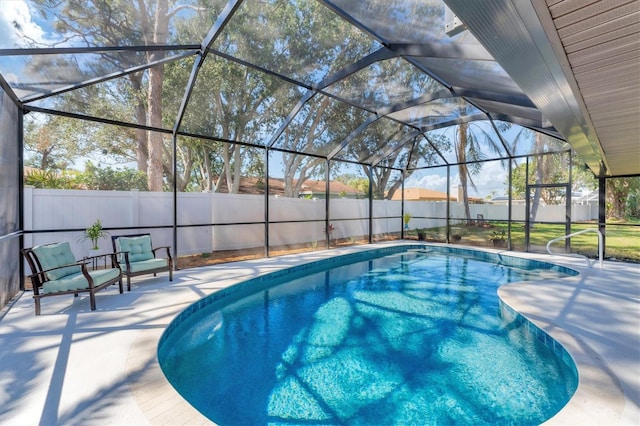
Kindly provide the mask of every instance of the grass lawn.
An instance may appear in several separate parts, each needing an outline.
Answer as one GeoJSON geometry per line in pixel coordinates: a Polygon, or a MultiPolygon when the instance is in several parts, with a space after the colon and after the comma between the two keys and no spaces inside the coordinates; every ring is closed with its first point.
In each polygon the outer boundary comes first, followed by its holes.
{"type": "MultiPolygon", "coordinates": [[[[605,249],[606,257],[635,262],[640,262],[640,226],[628,226],[631,225],[640,225],[640,219],[623,223],[607,223],[606,232],[605,249]]],[[[461,244],[484,246],[492,246],[490,239],[495,231],[506,230],[508,225],[502,223],[490,223],[489,226],[482,227],[473,225],[467,226],[452,226],[450,234],[458,234],[463,236],[461,244]]],[[[544,224],[537,223],[531,231],[530,236],[531,250],[537,252],[546,252],[546,245],[548,241],[566,234],[564,225],[544,224]]],[[[596,259],[598,252],[598,235],[594,233],[585,233],[571,238],[571,252],[585,255],[596,259]]],[[[511,229],[512,242],[514,250],[525,251],[525,243],[524,224],[514,223],[511,229]]],[[[590,228],[597,228],[597,223],[573,223],[571,227],[571,233],[590,228]]],[[[444,240],[445,228],[428,229],[430,235],[438,236],[440,240],[444,240]]],[[[564,241],[558,241],[552,245],[552,250],[556,252],[562,252],[564,248],[564,241]]]]}
{"type": "MultiPolygon", "coordinates": [[[[640,227],[636,226],[608,225],[606,229],[605,250],[607,258],[616,258],[622,260],[631,260],[640,263],[640,227]]],[[[564,225],[536,224],[530,233],[530,244],[536,248],[541,247],[546,251],[546,244],[550,240],[566,234],[564,225]]],[[[586,233],[571,238],[571,252],[595,258],[598,253],[598,235],[594,233],[586,233]]],[[[514,246],[519,249],[524,249],[524,225],[517,224],[512,227],[512,235],[514,246]]],[[[597,223],[586,223],[584,224],[572,224],[571,229],[572,233],[591,228],[597,228],[597,223]]],[[[564,247],[564,241],[558,241],[552,245],[552,250],[561,251],[564,247]]]]}
{"type": "MultiPolygon", "coordinates": [[[[616,223],[607,223],[606,248],[606,257],[621,260],[640,263],[640,219],[634,222],[616,223]],[[634,224],[639,226],[624,226],[627,224],[634,224]]],[[[188,256],[181,256],[178,261],[180,269],[264,257],[264,248],[260,248],[228,251],[221,251],[188,256]]],[[[494,247],[490,237],[508,228],[505,223],[486,223],[482,226],[472,225],[457,225],[451,227],[451,234],[461,235],[460,244],[475,246],[494,247]]],[[[546,252],[546,244],[550,240],[566,234],[564,225],[540,224],[535,224],[530,236],[531,250],[535,252],[546,252]]],[[[596,233],[588,233],[571,238],[571,251],[593,258],[597,258],[598,244],[598,237],[596,233]]],[[[307,244],[301,244],[296,246],[278,247],[270,248],[270,256],[300,252],[305,252],[323,249],[324,245],[317,247],[307,244]]],[[[513,249],[517,251],[524,251],[524,224],[514,223],[512,227],[512,239],[513,249]]],[[[442,242],[446,241],[446,227],[425,229],[426,240],[442,242]]],[[[597,227],[596,223],[572,224],[571,232],[576,232],[584,229],[597,227]]],[[[365,239],[358,241],[349,241],[345,239],[333,242],[332,247],[366,243],[365,239]]],[[[565,244],[560,241],[552,246],[553,251],[562,252],[565,244]]],[[[416,230],[411,230],[404,236],[408,239],[417,239],[416,230]]],[[[373,240],[380,241],[388,239],[378,236],[373,240]]],[[[392,239],[397,239],[400,235],[395,235],[392,239]]]]}

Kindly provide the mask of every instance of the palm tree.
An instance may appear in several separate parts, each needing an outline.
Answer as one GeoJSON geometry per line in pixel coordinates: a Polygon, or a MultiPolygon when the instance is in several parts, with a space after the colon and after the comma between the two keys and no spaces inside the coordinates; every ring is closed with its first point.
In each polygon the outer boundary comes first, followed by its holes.
{"type": "Polygon", "coordinates": [[[466,123],[462,123],[454,127],[454,145],[464,206],[465,210],[465,217],[468,223],[471,219],[469,204],[468,189],[469,184],[475,191],[476,187],[472,177],[477,174],[481,169],[480,161],[486,157],[482,150],[487,149],[494,153],[503,154],[504,148],[501,143],[496,137],[494,132],[489,132],[477,123],[470,122],[466,123]]]}

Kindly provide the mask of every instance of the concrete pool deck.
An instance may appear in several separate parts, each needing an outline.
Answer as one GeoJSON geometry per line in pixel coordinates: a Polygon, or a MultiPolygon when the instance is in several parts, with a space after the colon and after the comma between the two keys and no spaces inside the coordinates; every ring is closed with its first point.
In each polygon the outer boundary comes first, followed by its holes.
{"type": "MultiPolygon", "coordinates": [[[[216,265],[176,271],[172,283],[165,272],[157,277],[140,277],[132,281],[132,291],[119,294],[116,286],[97,294],[97,311],[90,311],[88,296],[43,298],[41,316],[35,316],[31,292],[24,293],[3,310],[0,319],[0,425],[116,424],[121,425],[168,424],[212,424],[184,401],[166,381],[157,363],[156,345],[164,329],[176,315],[193,302],[220,289],[254,276],[305,262],[388,245],[387,243],[216,265]]],[[[605,261],[603,270],[597,265],[587,269],[584,259],[526,253],[503,252],[510,255],[551,262],[576,269],[581,274],[569,278],[510,284],[500,288],[499,293],[503,300],[563,344],[577,363],[580,376],[578,390],[564,409],[547,423],[560,425],[577,424],[640,425],[640,265],[605,261]]]]}

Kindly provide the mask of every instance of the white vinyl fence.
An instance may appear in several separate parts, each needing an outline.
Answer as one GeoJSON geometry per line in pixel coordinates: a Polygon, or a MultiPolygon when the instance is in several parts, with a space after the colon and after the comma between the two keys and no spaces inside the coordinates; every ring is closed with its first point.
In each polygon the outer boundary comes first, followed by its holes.
{"type": "MultiPolygon", "coordinates": [[[[118,230],[118,228],[140,228],[140,232],[150,232],[155,246],[173,245],[173,193],[35,189],[24,188],[24,219],[25,230],[85,229],[99,218],[105,228],[116,228],[108,232],[112,235],[133,234],[135,230],[118,230]]],[[[265,199],[262,195],[203,193],[179,193],[177,205],[178,240],[177,245],[179,255],[263,246],[265,239],[265,199]]],[[[298,199],[274,196],[269,198],[269,240],[271,245],[309,243],[324,240],[325,200],[298,199]],[[318,222],[294,222],[310,220],[318,222]]],[[[331,199],[329,203],[329,213],[334,230],[331,238],[363,237],[368,235],[369,200],[331,199]]],[[[412,202],[405,202],[405,211],[412,215],[411,229],[444,226],[446,217],[446,202],[412,202]],[[419,219],[429,217],[439,219],[419,219]]],[[[373,205],[373,234],[400,232],[402,225],[400,201],[374,200],[373,205]]],[[[25,247],[57,241],[69,241],[76,256],[80,257],[88,254],[89,242],[80,240],[82,231],[25,235],[25,247]]],[[[507,205],[472,204],[471,217],[475,219],[479,213],[488,220],[508,220],[508,209],[507,205]]],[[[537,221],[564,221],[564,206],[540,206],[537,221]]],[[[597,206],[573,205],[572,210],[573,221],[597,218],[597,206]]],[[[451,217],[464,218],[463,203],[451,202],[451,217]]],[[[524,220],[524,206],[514,204],[512,220],[524,220]]],[[[111,252],[111,241],[100,240],[101,252],[111,252]]]]}

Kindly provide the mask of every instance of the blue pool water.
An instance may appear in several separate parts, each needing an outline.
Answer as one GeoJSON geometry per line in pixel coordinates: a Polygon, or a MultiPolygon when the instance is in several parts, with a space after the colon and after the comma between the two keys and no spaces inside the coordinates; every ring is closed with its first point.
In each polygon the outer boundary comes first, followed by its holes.
{"type": "Polygon", "coordinates": [[[254,279],[214,294],[193,305],[175,319],[160,340],[158,355],[162,371],[182,396],[207,417],[220,425],[259,424],[538,424],[550,418],[565,405],[577,387],[577,369],[562,347],[498,300],[497,288],[504,283],[570,275],[576,272],[547,264],[468,250],[423,246],[417,250],[401,246],[335,258],[254,279]]]}

